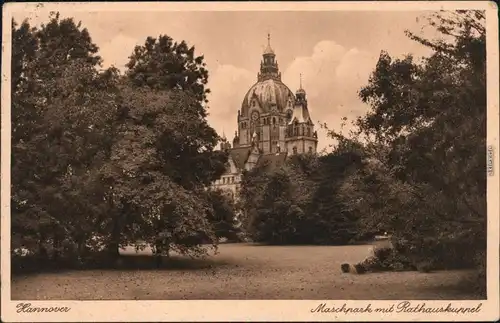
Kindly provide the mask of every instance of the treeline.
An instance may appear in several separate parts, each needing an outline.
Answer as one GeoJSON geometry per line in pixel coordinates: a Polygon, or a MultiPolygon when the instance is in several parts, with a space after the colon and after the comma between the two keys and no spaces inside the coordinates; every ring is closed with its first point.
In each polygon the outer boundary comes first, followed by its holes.
{"type": "Polygon", "coordinates": [[[340,191],[342,184],[347,178],[362,162],[362,156],[359,152],[351,151],[342,151],[337,148],[333,153],[320,157],[311,154],[303,155],[294,155],[287,160],[283,167],[277,168],[272,171],[265,171],[266,165],[251,170],[244,175],[242,185],[240,202],[243,213],[243,222],[245,231],[254,241],[275,244],[346,244],[361,238],[358,222],[358,213],[347,210],[343,204],[343,198],[340,191]]]}
{"type": "Polygon", "coordinates": [[[282,167],[271,172],[263,173],[256,170],[245,174],[241,204],[245,212],[244,225],[255,241],[280,244],[307,243],[318,244],[343,244],[364,240],[378,233],[389,232],[397,255],[405,259],[401,263],[413,265],[423,262],[433,268],[478,267],[484,275],[486,256],[486,173],[485,169],[486,141],[486,61],[484,13],[477,11],[442,12],[430,17],[430,24],[443,34],[443,40],[429,40],[408,32],[408,37],[432,49],[433,53],[428,57],[416,61],[410,54],[402,59],[395,59],[383,51],[368,83],[359,92],[360,99],[369,105],[369,112],[354,122],[354,130],[349,137],[334,131],[328,133],[338,142],[332,153],[320,157],[298,156],[292,158],[282,167]]]}
{"type": "Polygon", "coordinates": [[[158,255],[168,255],[170,251],[196,256],[207,253],[207,244],[215,247],[220,236],[233,235],[234,212],[220,192],[207,190],[207,186],[225,170],[226,153],[214,150],[219,138],[215,130],[208,125],[206,102],[208,73],[202,56],[196,56],[194,48],[163,35],[157,38],[148,37],[143,45],[132,48],[127,67],[123,74],[114,67],[102,69],[97,45],[93,43],[88,31],[70,18],[61,20],[58,14],[52,14],[45,25],[35,29],[26,21],[20,24],[12,21],[12,153],[11,192],[12,256],[28,253],[41,261],[36,263],[64,261],[83,263],[100,251],[111,259],[117,256],[119,246],[134,245],[139,249],[151,244],[158,255]]]}

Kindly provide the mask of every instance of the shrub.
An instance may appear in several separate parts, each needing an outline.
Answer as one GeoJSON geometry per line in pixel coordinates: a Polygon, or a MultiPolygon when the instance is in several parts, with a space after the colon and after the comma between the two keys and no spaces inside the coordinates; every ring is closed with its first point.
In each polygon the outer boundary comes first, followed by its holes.
{"type": "Polygon", "coordinates": [[[351,266],[351,272],[354,273],[359,274],[363,274],[367,272],[367,269],[361,264],[353,264],[355,265],[351,266]]]}
{"type": "Polygon", "coordinates": [[[388,247],[383,247],[385,248],[375,248],[373,249],[374,257],[378,259],[382,263],[388,260],[388,258],[390,258],[393,252],[393,249],[388,247]]]}
{"type": "Polygon", "coordinates": [[[343,263],[341,266],[341,269],[342,273],[349,273],[350,267],[351,266],[347,263],[343,263]]]}
{"type": "Polygon", "coordinates": [[[391,270],[398,271],[409,270],[413,270],[416,268],[411,262],[408,258],[401,254],[396,250],[392,248],[388,247],[384,247],[380,248],[374,247],[373,250],[373,255],[368,257],[361,262],[355,265],[359,268],[362,267],[364,272],[391,271],[391,270]]]}

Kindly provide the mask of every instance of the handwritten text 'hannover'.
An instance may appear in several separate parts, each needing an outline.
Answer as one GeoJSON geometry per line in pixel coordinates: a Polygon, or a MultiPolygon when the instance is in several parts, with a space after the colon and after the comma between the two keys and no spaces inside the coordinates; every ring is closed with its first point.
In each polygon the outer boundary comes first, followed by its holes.
{"type": "Polygon", "coordinates": [[[30,304],[32,303],[20,303],[16,305],[17,311],[17,313],[35,313],[48,312],[46,313],[55,312],[68,312],[72,309],[69,307],[35,307],[30,304]]]}

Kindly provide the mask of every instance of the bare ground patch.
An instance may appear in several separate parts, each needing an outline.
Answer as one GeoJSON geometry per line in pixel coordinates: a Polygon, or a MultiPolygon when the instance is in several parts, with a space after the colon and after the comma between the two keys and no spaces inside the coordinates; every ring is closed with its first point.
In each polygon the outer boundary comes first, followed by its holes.
{"type": "MultiPolygon", "coordinates": [[[[369,246],[260,246],[244,244],[222,244],[219,249],[220,253],[205,260],[195,260],[178,258],[174,258],[175,265],[156,270],[151,266],[139,266],[135,268],[80,270],[36,274],[13,277],[11,288],[13,300],[45,300],[49,299],[70,300],[124,300],[137,299],[146,300],[203,299],[371,299],[389,300],[394,299],[480,299],[482,295],[477,295],[464,288],[464,283],[470,275],[470,271],[443,271],[431,273],[401,272],[372,273],[363,275],[341,274],[340,264],[344,262],[354,263],[364,258],[367,254],[369,246]]],[[[140,263],[153,263],[146,251],[139,256],[132,256],[140,263]]],[[[132,253],[130,249],[124,253],[132,253]]]]}

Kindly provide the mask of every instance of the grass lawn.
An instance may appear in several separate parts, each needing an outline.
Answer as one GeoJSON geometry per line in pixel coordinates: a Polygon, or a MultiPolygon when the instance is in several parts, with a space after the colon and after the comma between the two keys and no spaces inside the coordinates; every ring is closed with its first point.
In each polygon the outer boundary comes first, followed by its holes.
{"type": "MultiPolygon", "coordinates": [[[[466,291],[473,282],[466,283],[471,272],[465,271],[445,271],[430,273],[407,272],[371,273],[362,275],[342,274],[339,266],[344,262],[355,263],[367,257],[369,246],[263,246],[247,244],[221,244],[219,250],[219,254],[204,260],[176,259],[177,265],[172,268],[155,269],[149,268],[136,269],[86,270],[33,274],[13,277],[11,288],[13,300],[135,300],[212,299],[342,299],[360,300],[371,299],[478,299],[482,297],[466,291]]],[[[147,251],[135,256],[129,255],[127,259],[140,259],[149,258],[147,263],[154,263],[150,256],[144,255],[147,251]]],[[[135,254],[134,249],[127,249],[123,254],[135,254]]]]}

